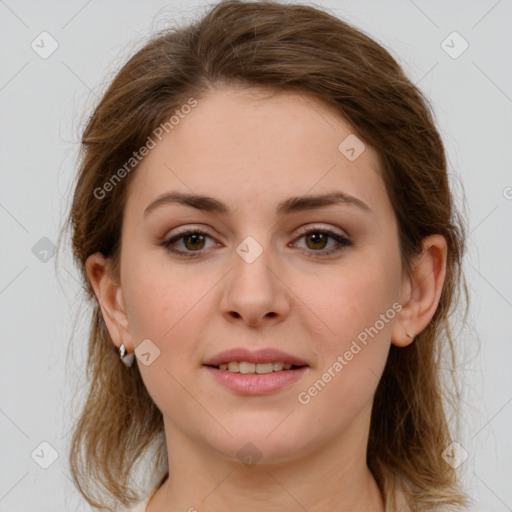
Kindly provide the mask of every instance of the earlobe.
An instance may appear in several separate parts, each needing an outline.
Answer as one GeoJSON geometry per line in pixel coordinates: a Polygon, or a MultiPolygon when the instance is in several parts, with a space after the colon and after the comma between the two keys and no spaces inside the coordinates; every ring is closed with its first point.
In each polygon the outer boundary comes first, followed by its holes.
{"type": "Polygon", "coordinates": [[[422,252],[415,258],[409,275],[404,278],[401,296],[402,309],[396,319],[392,334],[392,343],[397,346],[404,347],[412,343],[415,337],[426,328],[434,315],[439,303],[446,275],[447,245],[445,238],[441,235],[435,234],[424,238],[422,243],[423,247],[422,252]]]}
{"type": "Polygon", "coordinates": [[[88,276],[101,309],[102,315],[113,342],[118,347],[123,343],[129,352],[133,352],[133,343],[130,336],[128,326],[128,321],[123,300],[121,287],[112,274],[108,259],[102,253],[94,253],[88,257],[85,265],[88,276]]]}

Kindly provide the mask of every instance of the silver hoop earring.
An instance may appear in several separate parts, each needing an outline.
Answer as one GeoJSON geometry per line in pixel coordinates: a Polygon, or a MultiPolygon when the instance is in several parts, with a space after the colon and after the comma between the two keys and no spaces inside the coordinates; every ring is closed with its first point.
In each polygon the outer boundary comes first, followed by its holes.
{"type": "Polygon", "coordinates": [[[127,353],[126,349],[123,343],[119,348],[119,354],[120,358],[124,364],[128,367],[132,367],[134,360],[134,354],[132,353],[127,353]]]}

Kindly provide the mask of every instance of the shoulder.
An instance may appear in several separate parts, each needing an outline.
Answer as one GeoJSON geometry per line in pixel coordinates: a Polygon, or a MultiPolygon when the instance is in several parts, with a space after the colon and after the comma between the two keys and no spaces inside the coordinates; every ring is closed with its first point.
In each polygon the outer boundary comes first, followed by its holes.
{"type": "Polygon", "coordinates": [[[139,502],[132,508],[127,512],[145,512],[151,500],[167,479],[168,477],[168,471],[158,482],[156,486],[154,487],[152,491],[146,498],[139,502]]]}
{"type": "Polygon", "coordinates": [[[411,508],[410,507],[405,493],[402,488],[397,488],[396,491],[395,495],[396,501],[396,510],[399,512],[411,512],[411,508]]]}
{"type": "MultiPolygon", "coordinates": [[[[386,512],[413,512],[413,510],[409,504],[408,496],[403,488],[399,487],[395,489],[394,498],[394,508],[391,504],[391,500],[386,501],[386,512]]],[[[461,505],[457,505],[442,505],[442,509],[438,506],[433,508],[429,507],[428,510],[443,512],[470,512],[469,508],[465,506],[461,505]]],[[[415,507],[414,510],[418,510],[415,507]]]]}
{"type": "Polygon", "coordinates": [[[141,501],[128,511],[129,512],[146,512],[146,509],[149,503],[151,495],[147,497],[147,498],[141,501]]]}

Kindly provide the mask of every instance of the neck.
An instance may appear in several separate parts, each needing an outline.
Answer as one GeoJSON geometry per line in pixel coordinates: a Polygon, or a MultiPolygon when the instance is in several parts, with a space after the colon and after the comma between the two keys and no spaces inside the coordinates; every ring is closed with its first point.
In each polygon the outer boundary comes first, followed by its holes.
{"type": "Polygon", "coordinates": [[[363,512],[384,512],[385,508],[383,499],[375,479],[366,464],[366,449],[367,435],[346,436],[350,443],[340,439],[332,441],[304,456],[291,458],[283,462],[268,464],[257,463],[250,466],[223,457],[198,445],[166,424],[167,443],[169,466],[169,477],[152,498],[148,507],[148,512],[198,511],[205,510],[213,512],[231,510],[242,512],[276,512],[284,510],[306,510],[310,512],[340,511],[363,512]]]}

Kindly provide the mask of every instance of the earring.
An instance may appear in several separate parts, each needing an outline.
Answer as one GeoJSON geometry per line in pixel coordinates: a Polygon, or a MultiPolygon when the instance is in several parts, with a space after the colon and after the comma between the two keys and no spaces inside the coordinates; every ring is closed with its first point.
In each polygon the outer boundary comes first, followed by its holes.
{"type": "Polygon", "coordinates": [[[134,354],[132,353],[127,353],[126,349],[123,343],[119,348],[119,354],[120,358],[124,364],[128,367],[132,367],[134,360],[134,354]]]}
{"type": "Polygon", "coordinates": [[[414,340],[414,336],[412,336],[408,333],[406,332],[407,337],[412,340],[413,338],[414,340]]]}

